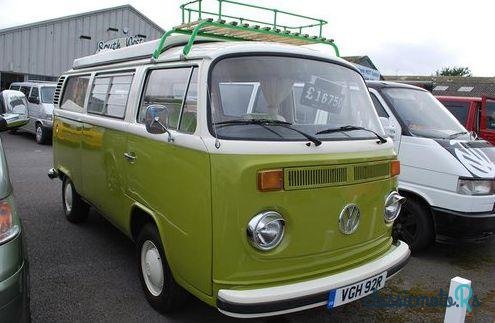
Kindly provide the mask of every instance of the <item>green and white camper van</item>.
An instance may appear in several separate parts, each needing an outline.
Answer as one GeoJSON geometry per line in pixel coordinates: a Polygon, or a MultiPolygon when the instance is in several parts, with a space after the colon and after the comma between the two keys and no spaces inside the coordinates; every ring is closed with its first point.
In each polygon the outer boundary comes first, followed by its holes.
{"type": "Polygon", "coordinates": [[[275,315],[326,305],[330,308],[361,298],[380,288],[403,267],[409,256],[409,246],[392,238],[392,226],[404,199],[396,192],[399,166],[391,139],[386,139],[363,79],[355,68],[341,59],[299,46],[287,44],[305,36],[275,37],[277,32],[246,30],[237,37],[257,36],[267,41],[221,41],[213,34],[224,22],[187,23],[173,31],[190,30],[192,35],[165,35],[162,39],[74,60],[73,69],[60,76],[55,95],[53,144],[54,166],[49,175],[63,180],[62,197],[65,214],[70,222],[85,221],[90,205],[136,242],[136,258],[145,295],[153,307],[162,312],[168,312],[178,307],[186,291],[228,315],[238,317],[257,317],[275,315]]]}

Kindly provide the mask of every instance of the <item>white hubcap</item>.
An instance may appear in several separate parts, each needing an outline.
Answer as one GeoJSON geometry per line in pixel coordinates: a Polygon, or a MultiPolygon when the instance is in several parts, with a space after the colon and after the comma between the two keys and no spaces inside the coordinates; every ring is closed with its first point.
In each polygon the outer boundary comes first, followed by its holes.
{"type": "Polygon", "coordinates": [[[41,126],[38,126],[36,129],[36,138],[39,142],[41,140],[42,136],[42,130],[41,126]]]}
{"type": "Polygon", "coordinates": [[[148,290],[153,296],[158,296],[162,292],[164,281],[164,276],[162,263],[160,254],[157,248],[153,242],[147,239],[142,245],[141,254],[141,268],[143,277],[148,290]]]}
{"type": "Polygon", "coordinates": [[[64,190],[64,200],[65,206],[67,213],[70,213],[72,208],[72,185],[69,183],[67,183],[64,190]]]}

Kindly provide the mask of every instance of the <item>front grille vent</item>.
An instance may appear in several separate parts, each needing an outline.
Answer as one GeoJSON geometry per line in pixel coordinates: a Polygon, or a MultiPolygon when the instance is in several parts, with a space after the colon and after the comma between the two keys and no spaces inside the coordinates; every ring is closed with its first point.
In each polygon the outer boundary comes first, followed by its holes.
{"type": "Polygon", "coordinates": [[[390,172],[390,163],[380,163],[382,164],[359,165],[354,166],[354,181],[364,181],[372,179],[377,179],[381,177],[385,177],[389,176],[390,172]]]}
{"type": "Polygon", "coordinates": [[[297,189],[312,188],[346,184],[348,177],[348,171],[347,167],[328,167],[323,166],[319,167],[306,167],[286,169],[284,178],[285,180],[285,190],[297,189]]]}
{"type": "Polygon", "coordinates": [[[66,77],[65,76],[61,76],[58,81],[57,84],[54,94],[53,98],[53,102],[56,108],[58,106],[60,102],[60,97],[62,89],[62,86],[66,77]]]}

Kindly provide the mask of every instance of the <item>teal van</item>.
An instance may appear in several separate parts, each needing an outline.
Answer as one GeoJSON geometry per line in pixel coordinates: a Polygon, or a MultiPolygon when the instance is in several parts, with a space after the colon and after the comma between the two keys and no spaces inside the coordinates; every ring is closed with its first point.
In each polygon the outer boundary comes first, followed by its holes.
{"type": "MultiPolygon", "coordinates": [[[[332,308],[361,298],[379,289],[405,265],[410,253],[407,244],[392,238],[392,227],[404,200],[397,192],[397,179],[400,169],[391,139],[385,137],[365,83],[356,68],[342,60],[310,49],[277,41],[222,41],[196,32],[197,22],[191,36],[168,34],[162,39],[74,60],[73,69],[60,76],[55,94],[53,137],[54,166],[48,176],[62,179],[62,201],[66,218],[72,222],[83,222],[87,217],[89,207],[93,207],[136,243],[136,259],[145,296],[154,308],[164,313],[177,309],[188,292],[227,315],[237,317],[258,317],[282,314],[324,305],[332,308]]],[[[206,20],[200,27],[222,25],[206,20]]]]}

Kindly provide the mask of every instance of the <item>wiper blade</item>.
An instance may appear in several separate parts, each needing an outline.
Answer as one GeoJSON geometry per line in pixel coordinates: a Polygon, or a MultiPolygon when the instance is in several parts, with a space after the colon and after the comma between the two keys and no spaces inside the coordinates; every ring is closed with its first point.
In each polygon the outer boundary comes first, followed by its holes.
{"type": "Polygon", "coordinates": [[[316,135],[324,134],[328,134],[338,132],[343,132],[360,130],[369,132],[374,134],[379,140],[377,143],[382,144],[387,142],[387,140],[376,132],[372,130],[363,127],[350,125],[346,125],[341,127],[328,129],[317,132],[316,135]]]}
{"type": "Polygon", "coordinates": [[[454,139],[460,136],[469,133],[465,131],[460,131],[462,132],[459,132],[449,135],[447,139],[454,139]]]}
{"type": "Polygon", "coordinates": [[[280,126],[294,131],[302,135],[315,144],[315,146],[319,146],[323,143],[319,139],[311,135],[292,127],[292,123],[284,121],[267,119],[235,119],[213,123],[213,125],[218,125],[222,126],[231,125],[245,125],[254,124],[259,125],[272,132],[272,130],[266,127],[267,125],[276,126],[280,126]]]}

